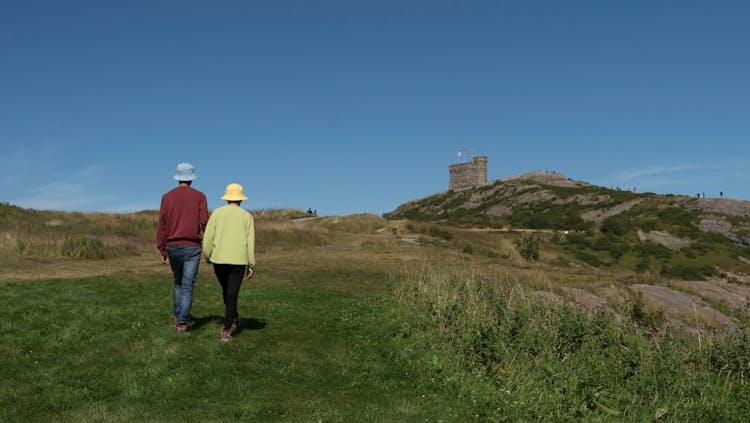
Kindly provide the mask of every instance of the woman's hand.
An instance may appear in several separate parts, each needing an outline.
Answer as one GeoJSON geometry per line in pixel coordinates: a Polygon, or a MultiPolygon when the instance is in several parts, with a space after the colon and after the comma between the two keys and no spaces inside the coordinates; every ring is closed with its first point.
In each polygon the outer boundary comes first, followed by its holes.
{"type": "Polygon", "coordinates": [[[254,275],[254,269],[248,266],[247,268],[247,272],[246,279],[252,279],[254,275]]]}

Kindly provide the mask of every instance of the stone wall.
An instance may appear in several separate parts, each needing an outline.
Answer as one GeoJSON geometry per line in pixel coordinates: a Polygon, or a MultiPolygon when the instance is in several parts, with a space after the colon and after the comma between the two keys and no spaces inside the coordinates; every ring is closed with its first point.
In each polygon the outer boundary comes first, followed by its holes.
{"type": "Polygon", "coordinates": [[[449,184],[449,189],[453,190],[471,187],[487,185],[487,156],[474,156],[471,163],[462,163],[449,166],[450,179],[449,184]]]}

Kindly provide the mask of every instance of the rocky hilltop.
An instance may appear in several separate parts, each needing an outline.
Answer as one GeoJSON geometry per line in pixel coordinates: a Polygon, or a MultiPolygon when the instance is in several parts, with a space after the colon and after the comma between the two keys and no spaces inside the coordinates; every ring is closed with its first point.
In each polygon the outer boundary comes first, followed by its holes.
{"type": "MultiPolygon", "coordinates": [[[[503,236],[513,244],[520,255],[527,246],[540,250],[525,256],[532,265],[554,274],[577,269],[589,276],[608,275],[618,281],[615,285],[580,287],[580,278],[575,277],[554,289],[539,292],[540,296],[555,301],[565,299],[593,309],[607,311],[624,302],[645,301],[648,306],[663,311],[674,326],[685,326],[692,314],[724,327],[735,328],[733,321],[725,315],[747,315],[750,302],[750,202],[725,198],[699,198],[677,195],[661,195],[606,188],[570,179],[559,173],[532,172],[498,180],[484,186],[444,192],[409,202],[386,214],[385,218],[418,222],[422,224],[453,228],[457,231],[480,231],[495,235],[495,244],[500,245],[503,236]]],[[[511,253],[494,251],[490,240],[487,255],[501,259],[511,253]]]]}
{"type": "Polygon", "coordinates": [[[611,189],[569,179],[560,173],[546,172],[532,172],[497,180],[484,186],[440,193],[406,203],[386,215],[390,219],[409,219],[427,221],[441,221],[455,226],[518,229],[546,229],[568,231],[591,231],[601,227],[604,221],[613,226],[619,221],[633,224],[633,234],[641,232],[641,236],[660,244],[674,244],[673,240],[683,236],[696,237],[695,231],[720,234],[738,247],[750,247],[750,202],[726,198],[696,198],[685,196],[642,193],[611,189]],[[665,231],[656,230],[663,227],[665,231]],[[647,234],[656,231],[654,235],[647,234]]]}

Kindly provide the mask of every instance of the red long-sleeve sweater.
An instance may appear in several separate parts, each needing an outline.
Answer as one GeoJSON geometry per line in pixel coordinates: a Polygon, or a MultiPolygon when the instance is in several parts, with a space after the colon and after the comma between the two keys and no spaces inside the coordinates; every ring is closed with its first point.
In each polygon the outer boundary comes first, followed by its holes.
{"type": "Polygon", "coordinates": [[[156,237],[157,247],[163,257],[167,256],[166,245],[188,245],[201,246],[202,234],[208,220],[207,199],[203,193],[189,186],[181,185],[165,194],[161,200],[156,237]]]}

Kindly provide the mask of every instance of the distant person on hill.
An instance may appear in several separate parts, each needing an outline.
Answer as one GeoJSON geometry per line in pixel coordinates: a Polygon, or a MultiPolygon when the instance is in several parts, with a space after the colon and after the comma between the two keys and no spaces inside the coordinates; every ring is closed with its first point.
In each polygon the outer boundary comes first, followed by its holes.
{"type": "Polygon", "coordinates": [[[224,195],[220,198],[227,201],[227,205],[214,210],[209,219],[203,241],[203,248],[206,259],[209,263],[213,263],[214,271],[222,289],[223,300],[225,305],[225,314],[220,335],[220,341],[231,341],[233,325],[235,331],[239,329],[240,321],[237,303],[240,288],[244,275],[248,280],[254,276],[255,268],[254,243],[255,241],[253,217],[250,213],[240,207],[241,202],[246,199],[243,188],[240,184],[232,183],[227,186],[224,195]]]}
{"type": "Polygon", "coordinates": [[[208,220],[207,199],[203,193],[191,187],[192,181],[197,178],[193,165],[186,163],[178,163],[174,177],[179,185],[164,195],[161,200],[156,237],[157,248],[160,252],[163,265],[169,263],[174,277],[173,299],[175,331],[180,335],[187,332],[195,282],[200,261],[202,234],[208,220]]]}

